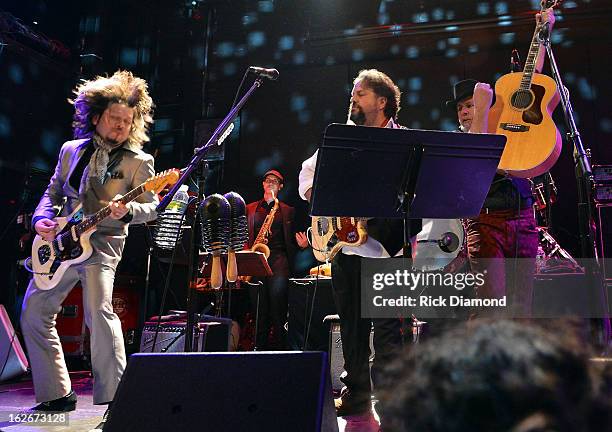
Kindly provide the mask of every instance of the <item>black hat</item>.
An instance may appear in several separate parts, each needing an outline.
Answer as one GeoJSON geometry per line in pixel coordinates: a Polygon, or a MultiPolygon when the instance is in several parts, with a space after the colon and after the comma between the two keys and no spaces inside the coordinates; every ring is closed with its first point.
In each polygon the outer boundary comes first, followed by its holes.
{"type": "Polygon", "coordinates": [[[472,79],[466,79],[456,83],[453,87],[453,99],[446,101],[446,106],[450,108],[455,108],[457,104],[461,101],[473,96],[475,86],[479,81],[472,79]]]}

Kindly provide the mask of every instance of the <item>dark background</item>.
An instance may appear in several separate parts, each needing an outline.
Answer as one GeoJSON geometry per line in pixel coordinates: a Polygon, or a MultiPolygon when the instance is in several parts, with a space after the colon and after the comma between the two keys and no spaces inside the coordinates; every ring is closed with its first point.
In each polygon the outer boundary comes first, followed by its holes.
{"type": "MultiPolygon", "coordinates": [[[[297,208],[299,226],[307,225],[307,207],[297,194],[297,177],[302,161],[314,153],[326,124],[345,121],[352,79],[361,68],[379,68],[391,76],[403,92],[399,123],[412,128],[453,130],[456,126],[456,114],[443,108],[454,82],[469,77],[492,83],[509,69],[510,50],[517,48],[524,60],[533,31],[537,1],[442,1],[384,0],[372,1],[322,0],[278,1],[92,0],[87,2],[39,0],[16,2],[0,1],[0,226],[3,251],[1,303],[16,306],[26,278],[15,262],[29,254],[28,245],[20,250],[19,239],[27,230],[17,217],[32,212],[47,182],[62,142],[71,138],[71,106],[66,102],[78,80],[127,68],[148,81],[156,105],[155,124],[146,150],[156,155],[156,170],[186,165],[198,140],[194,138],[196,121],[202,129],[212,130],[228,111],[245,69],[250,65],[275,67],[281,72],[278,82],[265,82],[245,107],[225,148],[225,161],[216,164],[216,176],[209,181],[207,193],[236,190],[249,202],[261,197],[261,175],[269,168],[278,168],[287,176],[281,198],[297,208]]],[[[558,8],[553,42],[558,64],[569,89],[582,138],[593,154],[593,163],[612,163],[612,112],[610,103],[612,88],[608,82],[612,74],[612,6],[608,0],[567,0],[558,8]]],[[[572,153],[569,143],[564,139],[563,154],[552,172],[560,191],[553,213],[552,233],[569,252],[578,254],[576,198],[572,153]]],[[[133,250],[124,260],[124,271],[142,273],[144,258],[143,233],[132,236],[133,250]]],[[[302,254],[298,267],[305,270],[311,264],[309,251],[302,254]]],[[[559,107],[554,116],[562,135],[566,130],[559,107]]]]}

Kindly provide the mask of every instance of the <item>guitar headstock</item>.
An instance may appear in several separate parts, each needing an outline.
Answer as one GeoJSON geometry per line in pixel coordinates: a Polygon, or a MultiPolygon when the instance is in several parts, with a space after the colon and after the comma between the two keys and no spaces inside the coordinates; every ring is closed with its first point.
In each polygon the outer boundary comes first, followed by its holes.
{"type": "Polygon", "coordinates": [[[146,191],[153,191],[154,193],[158,193],[166,187],[166,186],[175,184],[178,180],[180,176],[180,170],[176,169],[170,169],[162,172],[153,177],[146,181],[144,187],[146,191]]]}
{"type": "Polygon", "coordinates": [[[563,1],[561,0],[542,0],[540,4],[541,10],[542,11],[556,7],[563,1]]]}

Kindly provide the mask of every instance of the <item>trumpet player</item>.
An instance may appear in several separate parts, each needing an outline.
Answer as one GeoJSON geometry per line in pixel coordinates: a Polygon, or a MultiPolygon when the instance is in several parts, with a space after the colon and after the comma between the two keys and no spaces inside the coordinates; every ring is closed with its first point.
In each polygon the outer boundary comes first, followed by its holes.
{"type": "Polygon", "coordinates": [[[256,350],[283,350],[288,348],[285,324],[287,319],[288,299],[287,288],[297,246],[304,249],[309,245],[304,232],[298,232],[294,234],[294,219],[295,209],[278,199],[278,193],[283,189],[284,177],[278,170],[269,170],[264,175],[262,181],[263,197],[259,200],[248,204],[246,208],[249,231],[249,239],[248,248],[265,253],[273,275],[262,280],[263,286],[249,286],[249,292],[253,311],[258,321],[255,343],[256,350]],[[269,337],[271,328],[273,337],[269,337]]]}

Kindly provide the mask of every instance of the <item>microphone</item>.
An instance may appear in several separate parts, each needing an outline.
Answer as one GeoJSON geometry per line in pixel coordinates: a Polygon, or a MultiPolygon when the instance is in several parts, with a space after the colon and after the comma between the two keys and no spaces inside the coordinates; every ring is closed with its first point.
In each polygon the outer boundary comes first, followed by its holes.
{"type": "Polygon", "coordinates": [[[253,66],[248,67],[248,71],[252,73],[261,77],[264,77],[271,80],[277,80],[279,76],[279,72],[277,69],[271,68],[265,68],[253,66]]]}
{"type": "Polygon", "coordinates": [[[228,256],[228,262],[227,266],[226,277],[229,282],[236,282],[238,273],[235,251],[243,250],[248,240],[248,228],[246,214],[246,207],[244,199],[237,192],[229,192],[224,195],[230,205],[230,230],[228,256]]]}
{"type": "Polygon", "coordinates": [[[447,253],[451,253],[458,249],[460,244],[459,237],[455,233],[451,232],[445,232],[437,242],[441,250],[447,253]]]}
{"type": "Polygon", "coordinates": [[[513,49],[511,54],[510,65],[510,72],[518,72],[522,69],[521,67],[521,63],[519,53],[517,49],[513,49]]]}
{"type": "Polygon", "coordinates": [[[202,231],[202,246],[207,252],[212,253],[213,258],[211,272],[211,287],[214,289],[219,289],[223,281],[223,277],[221,267],[221,254],[226,253],[228,249],[229,245],[230,211],[230,204],[222,195],[214,194],[206,198],[202,203],[200,207],[202,231]]]}

